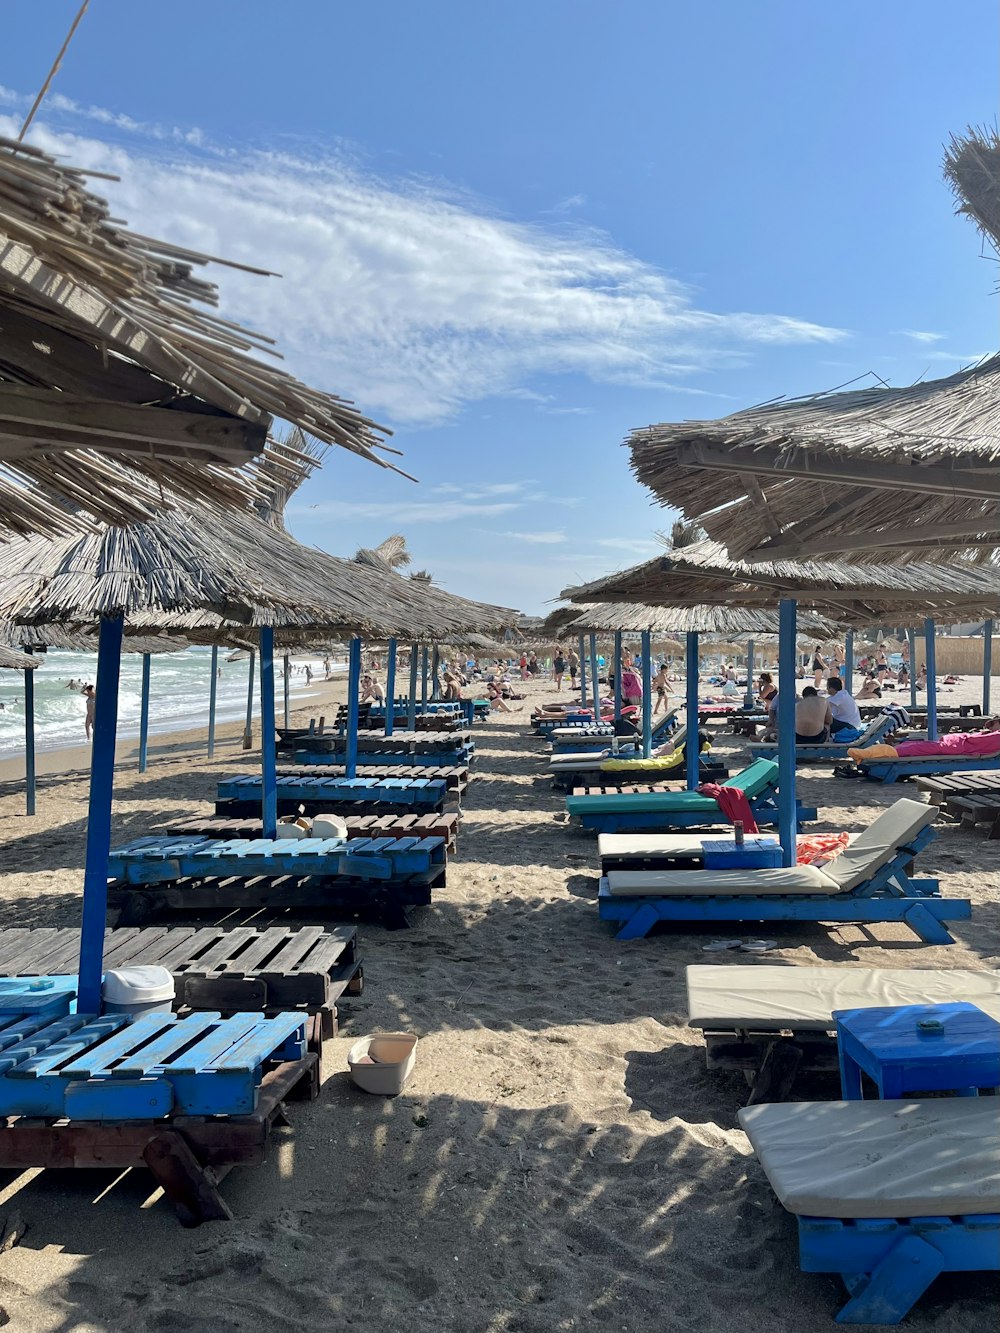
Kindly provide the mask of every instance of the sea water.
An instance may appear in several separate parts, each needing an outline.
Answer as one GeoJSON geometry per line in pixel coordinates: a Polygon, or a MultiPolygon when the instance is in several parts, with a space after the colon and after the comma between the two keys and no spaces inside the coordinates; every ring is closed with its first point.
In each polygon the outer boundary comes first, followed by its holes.
{"type": "MultiPolygon", "coordinates": [[[[32,674],[34,678],[36,747],[41,750],[84,744],[86,703],[80,692],[83,685],[96,682],[97,654],[60,650],[36,654],[39,665],[32,674]]],[[[151,660],[149,729],[151,734],[207,726],[211,669],[211,648],[192,647],[180,652],[153,654],[151,660]]],[[[6,669],[0,671],[0,759],[24,753],[25,732],[24,672],[6,669]]],[[[216,717],[219,723],[245,718],[250,655],[228,662],[228,652],[219,650],[216,717]]],[[[128,652],[122,656],[118,714],[119,736],[137,736],[140,716],[142,655],[128,652]]],[[[303,667],[310,665],[314,684],[324,678],[323,661],[305,653],[291,658],[290,689],[298,704],[309,691],[303,667]]],[[[283,687],[280,656],[275,663],[276,714],[279,726],[282,720],[283,687]]],[[[259,717],[259,659],[255,665],[254,716],[259,717]]],[[[338,675],[346,670],[342,662],[332,668],[338,675]]]]}

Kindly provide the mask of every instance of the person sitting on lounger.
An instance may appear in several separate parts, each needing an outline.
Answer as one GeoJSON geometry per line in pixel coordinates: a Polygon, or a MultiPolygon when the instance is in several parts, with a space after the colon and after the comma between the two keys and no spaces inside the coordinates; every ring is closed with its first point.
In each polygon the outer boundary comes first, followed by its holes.
{"type": "Polygon", "coordinates": [[[832,719],[830,726],[831,739],[836,739],[838,732],[845,729],[859,731],[863,730],[864,725],[856,702],[844,687],[843,682],[838,676],[831,676],[827,682],[827,690],[829,698],[829,706],[832,719]]]}
{"type": "Polygon", "coordinates": [[[882,695],[880,686],[876,678],[873,674],[869,674],[865,678],[861,687],[856,697],[859,700],[881,699],[882,695]]]}
{"type": "Polygon", "coordinates": [[[462,699],[460,678],[452,669],[445,669],[442,678],[443,684],[442,697],[443,701],[458,701],[462,699]]]}
{"type": "Polygon", "coordinates": [[[805,686],[795,706],[795,718],[796,744],[821,744],[827,740],[832,720],[830,704],[826,698],[821,697],[814,686],[805,686]]]}
{"type": "Polygon", "coordinates": [[[637,707],[642,703],[642,684],[634,666],[626,666],[622,672],[621,681],[621,693],[626,705],[637,707]]]}
{"type": "Polygon", "coordinates": [[[362,679],[362,689],[359,699],[359,703],[364,703],[370,701],[381,704],[385,702],[385,691],[379,682],[370,674],[366,674],[362,679]]]}

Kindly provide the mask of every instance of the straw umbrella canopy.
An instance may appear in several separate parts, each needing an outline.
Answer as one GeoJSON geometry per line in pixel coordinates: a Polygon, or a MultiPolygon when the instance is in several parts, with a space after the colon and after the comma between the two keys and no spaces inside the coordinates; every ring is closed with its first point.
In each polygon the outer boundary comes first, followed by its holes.
{"type": "Polygon", "coordinates": [[[37,669],[39,663],[38,659],[33,656],[0,643],[0,668],[6,669],[29,670],[37,669]]]}
{"type": "Polygon", "coordinates": [[[661,556],[591,583],[563,590],[562,597],[581,603],[604,601],[682,606],[711,603],[733,607],[772,607],[781,598],[791,598],[840,624],[864,626],[879,623],[912,624],[929,615],[954,621],[993,614],[1000,606],[1000,570],[956,560],[950,564],[914,563],[902,566],[825,561],[745,561],[732,558],[719,542],[705,541],[661,556]]]}
{"type": "Polygon", "coordinates": [[[386,433],[344,400],[309,387],[249,353],[273,350],[272,340],[210,312],[218,302],[217,287],[196,273],[209,262],[227,262],[131,231],[112,218],[107,202],[88,186],[88,172],[63,163],[31,146],[0,138],[0,527],[17,534],[66,532],[95,519],[126,522],[147,518],[164,503],[161,486],[178,498],[241,508],[253,492],[254,472],[235,473],[263,452],[273,418],[297,425],[316,438],[391,467],[377,452],[386,433]],[[124,486],[116,462],[130,465],[124,486]]]}
{"type": "Polygon", "coordinates": [[[963,136],[953,136],[946,151],[944,162],[945,175],[958,201],[958,211],[969,216],[992,247],[1000,254],[1000,136],[994,127],[979,130],[969,129],[963,136]]]}
{"type": "MultiPolygon", "coordinates": [[[[743,638],[774,633],[779,629],[777,612],[738,605],[653,606],[629,602],[588,604],[574,599],[574,604],[553,614],[572,618],[564,619],[565,629],[581,632],[635,633],[648,630],[655,636],[666,633],[683,634],[690,632],[743,638]]],[[[803,627],[828,635],[831,627],[828,619],[806,614],[802,617],[803,627]]],[[[678,640],[672,638],[677,650],[683,647],[678,640]]]]}

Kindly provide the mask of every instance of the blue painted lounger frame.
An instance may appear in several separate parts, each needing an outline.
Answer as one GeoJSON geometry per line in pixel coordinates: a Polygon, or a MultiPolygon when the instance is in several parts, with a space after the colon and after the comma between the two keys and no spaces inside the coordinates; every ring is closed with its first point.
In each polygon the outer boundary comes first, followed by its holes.
{"type": "MultiPolygon", "coordinates": [[[[849,760],[848,752],[850,748],[866,748],[870,745],[882,743],[892,723],[892,718],[885,714],[881,726],[870,734],[862,747],[856,742],[837,743],[832,741],[824,744],[796,745],[795,750],[796,763],[823,762],[840,762],[849,760]]],[[[759,757],[777,757],[779,747],[775,744],[754,743],[748,747],[752,755],[759,757]]]]}
{"type": "Polygon", "coordinates": [[[840,1324],[898,1324],[939,1274],[946,1272],[996,1271],[1000,1266],[1000,1213],[945,1217],[917,1217],[906,1219],[866,1219],[846,1220],[798,1216],[800,1266],[803,1272],[839,1273],[851,1297],[835,1317],[840,1324]]]}
{"type": "Polygon", "coordinates": [[[429,874],[446,863],[445,839],[438,837],[421,837],[354,839],[216,839],[165,835],[138,839],[110,853],[108,875],[132,885],[164,884],[183,878],[210,878],[268,876],[346,877],[391,882],[429,874]]]}
{"type": "MultiPolygon", "coordinates": [[[[428,779],[324,778],[278,777],[276,790],[278,801],[314,804],[318,802],[364,802],[408,806],[417,809],[441,809],[448,796],[447,785],[443,779],[428,779]]],[[[261,779],[248,776],[219,781],[217,792],[218,800],[247,802],[259,799],[261,779]]]]}
{"type": "MultiPolygon", "coordinates": [[[[603,833],[653,831],[666,832],[679,829],[709,827],[720,825],[729,826],[730,822],[720,809],[714,817],[711,812],[693,811],[616,811],[610,810],[606,813],[584,813],[580,815],[581,827],[603,833]]],[[[762,827],[777,825],[779,815],[776,790],[771,788],[749,801],[756,823],[762,827]]],[[[796,822],[798,831],[803,824],[817,818],[817,808],[796,803],[796,822]]],[[[567,804],[570,814],[574,813],[570,803],[578,798],[568,797],[567,804]]],[[[611,796],[606,800],[614,801],[617,797],[611,796]]]]}
{"type": "MultiPolygon", "coordinates": [[[[356,763],[358,769],[366,768],[377,769],[381,767],[445,767],[471,764],[474,757],[475,746],[471,743],[466,746],[429,753],[385,752],[373,751],[359,752],[356,763]]],[[[296,750],[293,755],[293,761],[296,765],[337,766],[342,756],[338,753],[309,750],[296,750]]],[[[369,776],[378,777],[377,772],[369,776]]]]}
{"type": "Polygon", "coordinates": [[[911,877],[906,870],[910,862],[935,836],[932,828],[926,828],[897,850],[892,860],[852,891],[838,894],[694,897],[628,897],[611,895],[606,876],[599,883],[599,918],[622,924],[616,939],[643,938],[659,921],[796,921],[853,923],[874,922],[905,922],[925,943],[946,944],[955,942],[942,921],[970,919],[972,903],[963,899],[941,899],[937,879],[911,877]]]}
{"type": "Polygon", "coordinates": [[[980,771],[990,771],[1000,773],[1000,755],[983,758],[965,757],[959,756],[950,761],[945,756],[920,758],[862,762],[859,766],[862,776],[868,780],[892,784],[902,778],[913,776],[931,776],[980,771]]]}

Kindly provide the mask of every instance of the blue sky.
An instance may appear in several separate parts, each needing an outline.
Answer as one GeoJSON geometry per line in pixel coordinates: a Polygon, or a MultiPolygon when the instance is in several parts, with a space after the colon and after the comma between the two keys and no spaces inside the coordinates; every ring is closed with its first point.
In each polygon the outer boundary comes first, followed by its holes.
{"type": "MultiPolygon", "coordinates": [[[[403,530],[416,559],[453,591],[537,611],[564,586],[646,557],[669,518],[631,479],[621,441],[629,428],[657,421],[716,416],[777,395],[832,387],[871,371],[894,384],[948,373],[998,347],[997,272],[940,178],[941,147],[951,131],[996,119],[1000,97],[1000,9],[993,0],[964,0],[954,21],[939,0],[695,2],[658,0],[513,0],[502,6],[451,0],[350,5],[301,0],[172,0],[169,11],[130,0],[93,0],[31,137],[124,178],[108,195],[136,228],[279,271],[282,280],[217,273],[227,312],[275,335],[295,373],[348,397],[392,429],[417,486],[335,452],[293,504],[294,535],[341,554],[403,530]]],[[[7,0],[0,64],[0,132],[17,125],[77,9],[77,0],[7,0]]]]}

